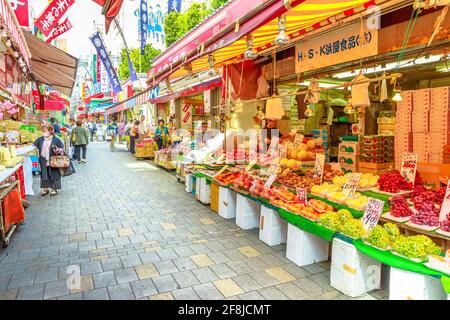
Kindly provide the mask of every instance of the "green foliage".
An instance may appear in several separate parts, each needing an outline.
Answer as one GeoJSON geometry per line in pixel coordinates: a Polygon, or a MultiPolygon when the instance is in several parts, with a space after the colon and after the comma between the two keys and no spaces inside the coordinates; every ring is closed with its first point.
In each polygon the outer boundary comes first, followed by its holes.
{"type": "MultiPolygon", "coordinates": [[[[137,73],[146,73],[151,67],[151,62],[156,56],[160,54],[160,50],[153,48],[151,44],[147,44],[145,48],[145,52],[144,56],[140,56],[140,48],[135,48],[130,50],[130,56],[134,66],[137,73]]],[[[121,81],[128,79],[130,74],[129,73],[129,66],[126,51],[125,49],[122,49],[121,56],[121,62],[119,68],[119,73],[121,81]]]]}
{"type": "Polygon", "coordinates": [[[227,2],[229,1],[227,0],[211,0],[211,6],[213,10],[215,10],[223,5],[227,2]]]}
{"type": "Polygon", "coordinates": [[[211,13],[211,10],[208,9],[205,3],[192,3],[192,4],[189,8],[184,15],[186,16],[187,29],[190,30],[200,23],[205,17],[211,13]]]}

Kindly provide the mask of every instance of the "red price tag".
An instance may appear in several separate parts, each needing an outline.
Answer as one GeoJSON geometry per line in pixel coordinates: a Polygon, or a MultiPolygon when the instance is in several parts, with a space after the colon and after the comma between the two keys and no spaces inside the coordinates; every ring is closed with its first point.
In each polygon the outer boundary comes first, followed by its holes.
{"type": "Polygon", "coordinates": [[[417,170],[418,154],[416,153],[404,153],[403,156],[402,160],[402,164],[400,172],[403,177],[409,182],[413,183],[414,185],[416,172],[417,170]]]}
{"type": "Polygon", "coordinates": [[[299,198],[300,203],[305,204],[306,206],[307,202],[307,193],[306,189],[302,188],[296,188],[296,192],[299,198]]]}
{"type": "Polygon", "coordinates": [[[368,202],[362,221],[364,228],[368,231],[372,230],[378,223],[380,217],[383,209],[384,207],[385,202],[381,200],[372,198],[368,198],[368,202]]]}

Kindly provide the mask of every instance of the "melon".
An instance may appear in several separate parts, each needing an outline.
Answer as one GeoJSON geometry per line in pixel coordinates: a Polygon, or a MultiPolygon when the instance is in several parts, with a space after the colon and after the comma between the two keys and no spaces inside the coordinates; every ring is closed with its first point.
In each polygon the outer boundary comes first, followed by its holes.
{"type": "Polygon", "coordinates": [[[309,140],[307,143],[307,148],[308,150],[312,150],[314,149],[316,145],[314,140],[309,140]]]}
{"type": "Polygon", "coordinates": [[[308,152],[305,150],[300,150],[298,154],[297,155],[298,159],[302,161],[306,160],[307,158],[308,152]]]}

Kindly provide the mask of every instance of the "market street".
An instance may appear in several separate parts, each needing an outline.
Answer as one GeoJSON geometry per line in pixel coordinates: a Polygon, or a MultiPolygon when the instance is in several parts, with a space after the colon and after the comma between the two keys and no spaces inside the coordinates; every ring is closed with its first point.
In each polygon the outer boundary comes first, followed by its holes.
{"type": "MultiPolygon", "coordinates": [[[[243,231],[236,226],[233,220],[225,220],[197,201],[192,195],[188,194],[174,176],[152,165],[150,161],[137,161],[126,152],[123,145],[119,151],[111,153],[105,143],[89,144],[87,165],[76,164],[77,173],[63,180],[62,192],[55,197],[30,196],[31,205],[26,211],[26,224],[15,233],[9,247],[0,251],[0,299],[225,299],[348,299],[329,285],[329,262],[299,268],[285,258],[285,245],[270,247],[259,241],[257,230],[243,231]],[[66,284],[68,266],[81,270],[81,290],[69,290],[66,284]]],[[[381,290],[358,299],[387,298],[387,291],[381,290]]],[[[34,186],[37,193],[39,184],[36,176],[34,186]]]]}

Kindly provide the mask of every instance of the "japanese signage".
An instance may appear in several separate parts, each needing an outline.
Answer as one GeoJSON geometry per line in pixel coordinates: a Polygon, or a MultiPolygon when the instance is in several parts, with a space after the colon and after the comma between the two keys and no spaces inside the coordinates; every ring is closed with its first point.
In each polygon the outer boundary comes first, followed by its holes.
{"type": "Polygon", "coordinates": [[[418,154],[416,153],[404,153],[403,155],[401,168],[400,172],[403,177],[409,182],[413,183],[414,185],[417,168],[418,156],[418,154]]]}
{"type": "Polygon", "coordinates": [[[223,173],[229,166],[227,165],[223,166],[215,175],[215,177],[216,177],[223,173]]]}
{"type": "Polygon", "coordinates": [[[315,164],[314,168],[314,172],[313,176],[315,180],[316,179],[320,178],[320,183],[321,185],[324,171],[325,159],[325,155],[323,154],[316,154],[315,164]]]}
{"type": "Polygon", "coordinates": [[[300,42],[296,47],[296,59],[295,72],[300,73],[359,59],[376,55],[378,54],[378,29],[368,29],[366,23],[363,23],[364,27],[364,39],[360,31],[360,24],[354,24],[326,34],[326,35],[300,42]]]}
{"type": "Polygon", "coordinates": [[[446,220],[447,214],[449,214],[450,212],[450,180],[449,178],[445,195],[441,208],[439,220],[440,222],[446,220]]]}
{"type": "Polygon", "coordinates": [[[354,198],[361,177],[361,173],[351,173],[347,175],[347,180],[343,187],[342,193],[348,197],[349,198],[354,198]]]}
{"type": "Polygon", "coordinates": [[[57,25],[59,21],[62,17],[67,11],[75,2],[75,0],[53,0],[43,12],[37,20],[35,24],[38,29],[47,37],[50,35],[53,30],[57,25]]]}
{"type": "Polygon", "coordinates": [[[293,149],[298,149],[302,143],[304,138],[304,135],[300,134],[296,134],[292,146],[293,149]]]}
{"type": "Polygon", "coordinates": [[[97,32],[90,37],[93,44],[97,51],[98,56],[99,55],[104,67],[105,67],[107,73],[114,93],[118,93],[122,91],[121,85],[119,79],[115,70],[114,69],[109,56],[107,52],[99,32],[97,32]]]}
{"type": "Polygon", "coordinates": [[[147,0],[140,0],[140,33],[141,51],[141,55],[145,55],[145,49],[147,36],[148,22],[148,21],[147,0]]]}
{"type": "Polygon", "coordinates": [[[281,158],[287,158],[287,153],[288,145],[286,143],[282,143],[284,144],[280,145],[280,149],[279,156],[281,158]]]}
{"type": "Polygon", "coordinates": [[[368,231],[372,230],[378,223],[380,217],[382,213],[382,212],[385,202],[381,200],[372,198],[370,198],[369,197],[367,206],[363,216],[362,221],[364,228],[368,231]]]}
{"type": "Polygon", "coordinates": [[[270,188],[275,180],[276,179],[276,175],[275,174],[271,174],[273,175],[270,175],[268,179],[267,179],[265,184],[264,187],[265,188],[270,188]]]}
{"type": "Polygon", "coordinates": [[[171,11],[180,12],[181,10],[181,8],[182,0],[168,0],[168,13],[173,12],[171,11]]]}
{"type": "Polygon", "coordinates": [[[30,27],[29,18],[29,7],[28,0],[9,0],[11,6],[15,13],[20,26],[26,27],[30,27]]]}
{"type": "Polygon", "coordinates": [[[66,32],[72,28],[72,25],[68,19],[67,17],[65,20],[65,21],[55,27],[50,35],[46,41],[48,43],[49,43],[56,38],[62,34],[66,32]]]}
{"type": "Polygon", "coordinates": [[[299,198],[299,202],[306,205],[307,203],[307,192],[305,188],[296,187],[296,192],[299,198]]]}
{"type": "Polygon", "coordinates": [[[206,90],[203,95],[204,97],[204,113],[206,114],[210,113],[211,105],[211,90],[206,90]]]}
{"type": "Polygon", "coordinates": [[[130,80],[134,82],[134,81],[138,81],[138,77],[137,75],[133,64],[128,50],[126,50],[128,62],[129,66],[130,80]]]}
{"type": "Polygon", "coordinates": [[[245,170],[247,172],[249,172],[257,162],[257,160],[255,157],[247,166],[245,170]]]}

